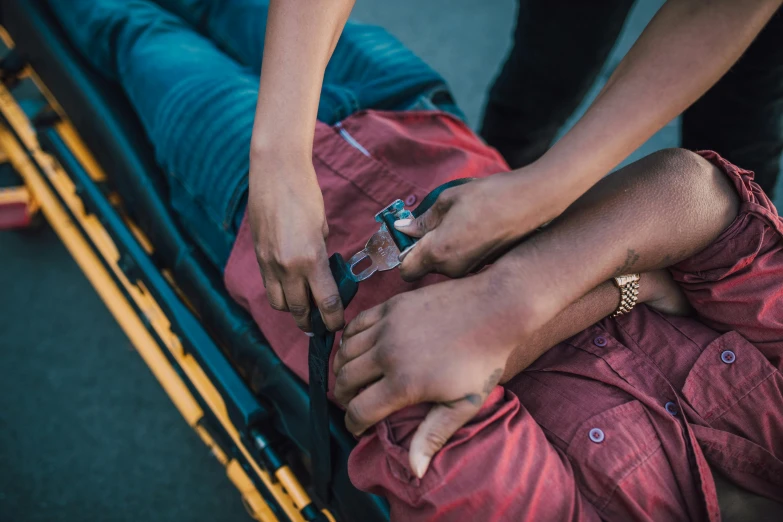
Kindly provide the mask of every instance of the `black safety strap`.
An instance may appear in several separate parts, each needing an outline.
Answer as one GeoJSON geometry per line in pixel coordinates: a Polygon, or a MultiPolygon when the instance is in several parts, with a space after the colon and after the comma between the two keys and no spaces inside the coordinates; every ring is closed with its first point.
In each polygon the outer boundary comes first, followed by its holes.
{"type": "MultiPolygon", "coordinates": [[[[312,466],[314,490],[321,501],[327,503],[331,498],[332,464],[329,412],[329,405],[327,397],[329,360],[335,335],[327,329],[316,306],[311,303],[311,325],[314,336],[310,338],[308,359],[311,437],[310,454],[312,466]]],[[[331,271],[337,284],[339,293],[344,307],[346,308],[357,292],[358,284],[351,274],[350,268],[339,253],[335,253],[329,260],[331,271]]]]}

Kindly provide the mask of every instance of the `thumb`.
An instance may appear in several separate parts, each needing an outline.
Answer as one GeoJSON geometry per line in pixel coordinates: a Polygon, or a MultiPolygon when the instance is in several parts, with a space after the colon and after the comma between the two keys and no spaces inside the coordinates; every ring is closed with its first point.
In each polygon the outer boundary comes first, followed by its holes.
{"type": "Polygon", "coordinates": [[[434,405],[417,429],[410,446],[409,461],[411,468],[420,480],[424,476],[434,455],[444,446],[455,432],[473,418],[480,409],[479,397],[475,394],[449,403],[439,403],[434,405]]]}
{"type": "Polygon", "coordinates": [[[420,238],[438,226],[441,220],[441,213],[436,211],[434,206],[417,218],[402,219],[395,221],[394,225],[397,230],[411,237],[420,238]]]}

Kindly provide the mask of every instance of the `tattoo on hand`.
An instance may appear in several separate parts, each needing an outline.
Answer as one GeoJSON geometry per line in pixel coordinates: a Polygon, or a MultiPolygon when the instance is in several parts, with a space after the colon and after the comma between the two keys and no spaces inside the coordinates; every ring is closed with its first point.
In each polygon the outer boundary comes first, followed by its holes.
{"type": "Polygon", "coordinates": [[[458,402],[466,400],[476,407],[480,407],[483,403],[483,402],[492,390],[499,382],[503,374],[503,368],[496,368],[493,372],[487,379],[484,384],[481,394],[472,393],[465,396],[461,399],[444,403],[447,405],[453,405],[458,402]]]}
{"type": "Polygon", "coordinates": [[[473,406],[480,407],[482,403],[482,397],[478,394],[469,394],[464,397],[464,400],[466,400],[472,404],[473,406]]]}
{"type": "Polygon", "coordinates": [[[625,261],[622,265],[615,270],[615,275],[618,276],[628,274],[639,259],[640,255],[633,249],[627,249],[627,253],[625,261]]]}
{"type": "Polygon", "coordinates": [[[488,378],[485,382],[483,390],[484,397],[486,397],[498,383],[503,373],[503,368],[496,368],[493,372],[488,378]]]}

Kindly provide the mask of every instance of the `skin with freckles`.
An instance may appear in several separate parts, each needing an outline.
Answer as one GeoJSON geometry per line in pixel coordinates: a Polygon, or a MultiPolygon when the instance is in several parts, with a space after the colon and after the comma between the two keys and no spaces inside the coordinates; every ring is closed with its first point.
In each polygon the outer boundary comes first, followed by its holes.
{"type": "Polygon", "coordinates": [[[363,313],[347,326],[333,366],[337,376],[335,397],[346,406],[346,426],[357,435],[390,414],[412,403],[433,402],[434,406],[412,439],[410,457],[412,469],[421,477],[434,454],[456,430],[473,417],[494,385],[513,376],[552,346],[612,313],[618,307],[619,291],[606,280],[630,271],[643,273],[640,300],[669,313],[687,313],[687,305],[667,273],[659,270],[701,251],[727,227],[737,214],[738,198],[724,173],[701,157],[684,150],[668,150],[651,155],[606,178],[545,229],[509,251],[493,265],[474,275],[433,285],[399,295],[363,313]]]}

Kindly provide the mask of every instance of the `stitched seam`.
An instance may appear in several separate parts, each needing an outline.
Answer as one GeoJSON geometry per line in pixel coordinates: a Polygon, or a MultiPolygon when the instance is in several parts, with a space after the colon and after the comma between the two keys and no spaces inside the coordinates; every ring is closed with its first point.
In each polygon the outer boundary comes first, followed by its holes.
{"type": "Polygon", "coordinates": [[[189,185],[190,184],[184,182],[182,177],[179,176],[172,170],[167,173],[175,179],[181,189],[182,188],[187,194],[191,202],[204,212],[205,216],[214,224],[221,228],[223,220],[216,216],[214,211],[206,204],[203,197],[198,196],[189,185]]]}
{"type": "MultiPolygon", "coordinates": [[[[685,338],[692,343],[698,353],[697,358],[703,353],[706,348],[702,349],[700,344],[693,340],[690,336],[677,326],[668,320],[666,316],[656,310],[652,309],[650,310],[660,316],[663,320],[678,332],[685,338]]],[[[677,282],[678,286],[681,285],[677,282]]]]}
{"type": "MultiPolygon", "coordinates": [[[[727,463],[725,459],[721,460],[720,466],[727,469],[731,469],[739,471],[763,478],[783,478],[782,474],[771,468],[767,462],[755,459],[750,459],[741,453],[730,452],[731,461],[748,465],[751,468],[735,464],[727,463]],[[761,474],[757,473],[756,470],[764,472],[761,474]]],[[[725,447],[712,441],[706,442],[699,441],[699,445],[703,448],[708,448],[712,451],[719,452],[725,454],[725,447]]]]}
{"type": "MultiPolygon", "coordinates": [[[[721,410],[716,413],[714,413],[720,405],[718,405],[703,416],[706,421],[710,421],[720,419],[731,407],[736,405],[743,401],[746,397],[760,386],[776,373],[773,371],[760,381],[735,401],[728,404],[721,410]],[[715,416],[713,420],[713,412],[715,416]]],[[[750,378],[750,376],[742,382],[747,382],[750,378]]],[[[761,372],[755,372],[757,373],[752,375],[754,376],[761,372]]]]}
{"type": "Polygon", "coordinates": [[[384,204],[378,200],[361,187],[355,181],[348,177],[342,174],[328,163],[318,154],[314,152],[314,156],[320,161],[322,165],[328,169],[337,176],[349,183],[366,196],[374,202],[381,206],[384,204]]]}
{"type": "MultiPolygon", "coordinates": [[[[361,154],[362,161],[372,161],[378,168],[381,174],[396,181],[398,185],[402,184],[413,187],[413,189],[417,189],[418,187],[394,172],[383,163],[373,156],[365,156],[351,146],[351,150],[355,153],[361,154]]],[[[321,163],[337,176],[348,182],[369,198],[380,206],[384,206],[388,204],[378,200],[370,194],[362,187],[349,177],[343,174],[333,167],[331,163],[314,148],[313,154],[321,163]]],[[[334,133],[334,127],[330,128],[334,133]]],[[[345,141],[342,137],[338,139],[345,141]]]]}
{"type": "Polygon", "coordinates": [[[249,179],[249,170],[241,177],[239,182],[235,188],[231,197],[230,197],[228,206],[225,213],[225,217],[223,223],[223,229],[228,230],[234,222],[236,212],[243,195],[249,190],[248,185],[245,181],[249,179]]]}
{"type": "Polygon", "coordinates": [[[755,202],[747,202],[747,206],[752,214],[765,219],[768,223],[778,235],[783,235],[783,229],[781,228],[780,217],[772,212],[771,210],[755,202]]]}
{"type": "MultiPolygon", "coordinates": [[[[771,370],[770,373],[740,397],[733,401],[728,401],[727,404],[717,415],[721,415],[732,406],[738,403],[746,396],[756,388],[761,385],[764,381],[774,374],[776,370],[770,365],[771,370]]],[[[705,373],[701,367],[699,367],[698,362],[691,368],[690,373],[694,374],[704,381],[710,382],[713,380],[713,376],[705,373]]],[[[757,375],[762,374],[764,370],[760,369],[744,377],[733,389],[740,389],[743,384],[754,379],[757,375]]],[[[714,413],[722,406],[716,403],[713,407],[702,415],[705,421],[717,413],[714,413]]],[[[733,332],[729,332],[716,339],[703,351],[707,352],[713,345],[733,332]]],[[[744,340],[754,348],[757,352],[759,350],[751,343],[740,336],[744,340]]],[[[722,344],[721,348],[726,348],[726,346],[722,344]]]]}
{"type": "Polygon", "coordinates": [[[662,445],[659,439],[658,442],[658,446],[634,466],[632,467],[618,479],[615,481],[615,485],[602,503],[598,509],[602,511],[606,507],[613,497],[619,487],[621,482],[634,472],[643,464],[662,449],[662,445]]]}
{"type": "Polygon", "coordinates": [[[568,446],[568,443],[554,432],[537,423],[540,429],[544,432],[546,436],[550,438],[555,439],[561,442],[566,450],[567,450],[568,446]]]}
{"type": "MultiPolygon", "coordinates": [[[[654,366],[658,371],[658,373],[669,386],[674,389],[676,396],[680,395],[676,389],[666,376],[664,371],[653,358],[650,357],[641,347],[638,340],[615,318],[615,322],[619,329],[623,331],[631,340],[635,345],[644,355],[644,359],[654,366]]],[[[699,353],[703,353],[703,350],[699,350],[699,346],[689,337],[683,333],[673,325],[672,326],[694,345],[699,353]]],[[[661,315],[657,311],[650,309],[656,314],[661,315]]],[[[671,324],[667,320],[667,324],[671,324]]]]}
{"type": "MultiPolygon", "coordinates": [[[[555,393],[565,401],[566,401],[570,404],[575,404],[569,398],[559,392],[557,388],[554,388],[529,374],[533,372],[529,372],[525,371],[526,376],[538,383],[542,386],[546,387],[550,392],[555,393]]],[[[534,418],[539,426],[546,431],[552,433],[554,437],[563,442],[566,454],[571,444],[570,442],[563,439],[549,430],[545,428],[534,418]]]]}
{"type": "MultiPolygon", "coordinates": [[[[622,375],[616,371],[612,365],[603,356],[575,345],[568,342],[562,342],[565,344],[583,352],[591,355],[602,360],[604,363],[613,374],[628,385],[631,388],[638,391],[638,387],[634,385],[630,382],[622,375]]],[[[625,390],[621,390],[630,395],[632,395],[625,390]]]]}

